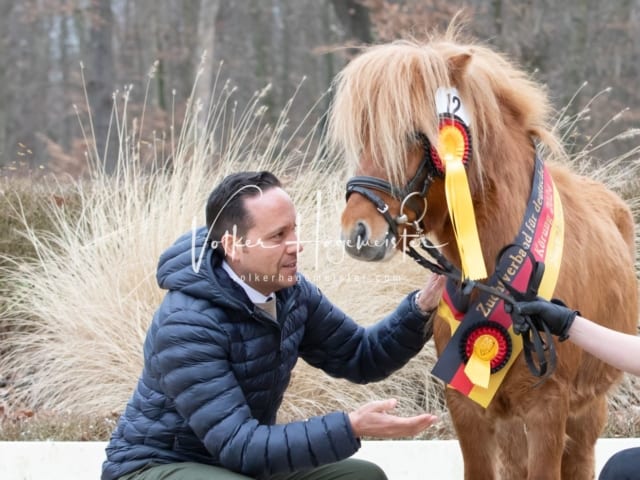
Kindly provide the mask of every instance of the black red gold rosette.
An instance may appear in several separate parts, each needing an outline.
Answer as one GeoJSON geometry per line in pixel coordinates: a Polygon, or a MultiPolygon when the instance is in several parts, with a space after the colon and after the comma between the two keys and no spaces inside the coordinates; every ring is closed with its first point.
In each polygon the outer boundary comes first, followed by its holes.
{"type": "Polygon", "coordinates": [[[437,149],[431,145],[431,153],[433,165],[440,174],[444,175],[446,168],[445,164],[448,160],[453,159],[460,160],[466,168],[468,164],[471,152],[471,141],[468,126],[456,116],[446,115],[441,115],[439,126],[438,144],[437,149]]]}
{"type": "Polygon", "coordinates": [[[512,343],[507,329],[497,322],[489,321],[477,323],[467,330],[461,339],[460,350],[465,364],[473,354],[485,361],[489,361],[491,368],[491,374],[495,373],[504,367],[510,358],[512,349],[512,343]]]}

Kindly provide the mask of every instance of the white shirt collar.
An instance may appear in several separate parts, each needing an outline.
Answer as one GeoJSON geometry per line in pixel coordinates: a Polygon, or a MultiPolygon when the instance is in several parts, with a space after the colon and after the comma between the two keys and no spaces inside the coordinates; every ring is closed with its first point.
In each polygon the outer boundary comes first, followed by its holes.
{"type": "Polygon", "coordinates": [[[273,293],[266,296],[259,292],[255,289],[243,281],[230,266],[224,259],[222,262],[222,267],[229,275],[232,280],[242,287],[245,292],[253,303],[263,303],[275,297],[273,293]]]}

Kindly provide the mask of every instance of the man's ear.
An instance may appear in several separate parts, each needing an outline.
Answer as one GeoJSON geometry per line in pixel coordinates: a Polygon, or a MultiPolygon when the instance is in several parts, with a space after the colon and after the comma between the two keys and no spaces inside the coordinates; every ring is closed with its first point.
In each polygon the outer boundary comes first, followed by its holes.
{"type": "Polygon", "coordinates": [[[231,260],[236,260],[239,253],[239,247],[236,243],[237,237],[227,232],[222,236],[220,243],[225,253],[225,257],[227,257],[231,260]]]}

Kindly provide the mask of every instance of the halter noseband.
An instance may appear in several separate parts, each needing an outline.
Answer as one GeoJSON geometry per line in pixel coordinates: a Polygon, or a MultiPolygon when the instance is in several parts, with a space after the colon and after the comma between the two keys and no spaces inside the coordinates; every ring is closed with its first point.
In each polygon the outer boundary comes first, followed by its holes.
{"type": "Polygon", "coordinates": [[[433,165],[430,153],[429,142],[423,134],[417,135],[424,147],[424,156],[415,174],[404,187],[399,187],[386,180],[370,176],[355,176],[348,180],[346,187],[346,199],[348,200],[352,193],[358,193],[374,204],[375,208],[383,217],[389,226],[390,230],[397,239],[398,235],[398,225],[408,224],[408,217],[403,212],[405,204],[415,213],[416,218],[414,222],[416,229],[420,228],[418,224],[426,214],[426,194],[437,173],[433,165]],[[399,215],[394,218],[389,211],[389,207],[375,191],[387,194],[401,202],[399,215]],[[418,197],[424,199],[421,206],[418,201],[418,197]]]}

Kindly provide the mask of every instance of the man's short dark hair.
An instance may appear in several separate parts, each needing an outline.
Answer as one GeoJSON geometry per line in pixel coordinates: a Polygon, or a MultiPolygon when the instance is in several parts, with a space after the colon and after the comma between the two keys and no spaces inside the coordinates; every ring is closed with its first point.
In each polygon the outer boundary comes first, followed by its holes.
{"type": "Polygon", "coordinates": [[[244,198],[254,197],[271,188],[282,187],[278,177],[267,171],[259,172],[241,172],[232,174],[225,177],[209,196],[206,207],[206,224],[210,234],[209,240],[218,243],[226,232],[232,233],[235,227],[238,236],[243,236],[255,223],[246,210],[244,204],[244,198]]]}

